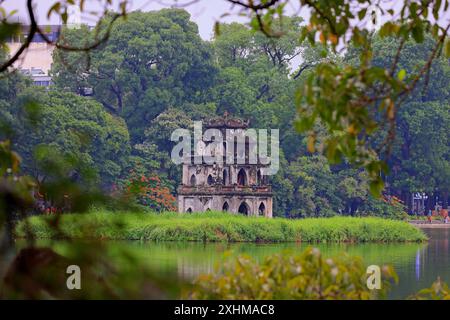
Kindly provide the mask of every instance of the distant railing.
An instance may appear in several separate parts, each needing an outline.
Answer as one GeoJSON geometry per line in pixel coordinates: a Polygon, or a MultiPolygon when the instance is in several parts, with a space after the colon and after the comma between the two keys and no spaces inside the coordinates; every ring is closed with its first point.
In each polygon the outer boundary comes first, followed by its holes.
{"type": "Polygon", "coordinates": [[[181,193],[197,192],[214,193],[220,192],[229,193],[238,192],[261,193],[272,192],[272,189],[270,185],[259,186],[255,185],[246,186],[236,185],[223,185],[217,184],[215,185],[196,185],[198,186],[180,185],[178,188],[178,192],[181,193]]]}
{"type": "MultiPolygon", "coordinates": [[[[248,154],[244,155],[246,156],[236,155],[227,154],[222,156],[222,164],[259,164],[263,163],[265,164],[269,164],[270,162],[268,157],[262,157],[258,156],[253,159],[256,159],[256,163],[250,163],[250,158],[248,154]],[[228,156],[228,161],[232,160],[232,163],[227,163],[227,158],[228,156]]],[[[194,164],[205,164],[205,162],[203,156],[192,153],[190,156],[184,158],[184,163],[193,165],[194,164]]]]}

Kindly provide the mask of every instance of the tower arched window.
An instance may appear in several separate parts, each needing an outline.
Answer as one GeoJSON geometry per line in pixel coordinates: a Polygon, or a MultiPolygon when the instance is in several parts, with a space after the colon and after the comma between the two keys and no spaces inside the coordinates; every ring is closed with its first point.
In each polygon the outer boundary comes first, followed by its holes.
{"type": "Polygon", "coordinates": [[[240,169],[238,173],[237,180],[238,185],[243,186],[247,185],[247,175],[244,169],[240,169]]]}
{"type": "Polygon", "coordinates": [[[266,211],[266,210],[265,206],[263,202],[262,201],[258,209],[258,213],[260,216],[264,216],[266,211]]]}
{"type": "Polygon", "coordinates": [[[229,208],[228,202],[226,202],[223,204],[222,211],[226,212],[230,209],[229,208]]]}
{"type": "Polygon", "coordinates": [[[243,215],[248,215],[250,213],[250,209],[247,203],[245,202],[246,201],[242,202],[238,209],[238,213],[245,214],[243,215]]]}
{"type": "Polygon", "coordinates": [[[190,184],[191,186],[195,186],[196,184],[196,176],[193,174],[190,178],[190,184]]]}
{"type": "Polygon", "coordinates": [[[223,172],[223,183],[224,185],[228,185],[228,173],[226,169],[224,169],[223,172]]]}
{"type": "Polygon", "coordinates": [[[214,183],[214,179],[213,179],[212,175],[208,175],[207,182],[208,185],[212,185],[214,183]]]}

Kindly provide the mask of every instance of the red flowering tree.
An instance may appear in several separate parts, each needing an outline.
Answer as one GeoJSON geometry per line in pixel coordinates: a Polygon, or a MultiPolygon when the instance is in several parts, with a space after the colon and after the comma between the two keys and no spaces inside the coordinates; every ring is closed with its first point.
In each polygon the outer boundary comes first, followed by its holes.
{"type": "Polygon", "coordinates": [[[168,186],[164,184],[162,180],[156,175],[151,175],[147,176],[142,174],[138,174],[134,171],[130,171],[130,177],[126,184],[126,190],[127,194],[134,196],[139,204],[143,205],[158,211],[177,211],[176,202],[176,198],[172,195],[168,186]]]}

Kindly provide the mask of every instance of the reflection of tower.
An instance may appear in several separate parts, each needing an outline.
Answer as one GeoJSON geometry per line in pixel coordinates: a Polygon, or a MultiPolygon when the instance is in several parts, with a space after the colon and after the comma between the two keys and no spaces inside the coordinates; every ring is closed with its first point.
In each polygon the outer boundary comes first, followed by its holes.
{"type": "Polygon", "coordinates": [[[70,5],[67,10],[68,14],[68,16],[67,27],[73,29],[79,28],[81,25],[81,12],[79,6],[75,5],[70,5]]]}
{"type": "Polygon", "coordinates": [[[420,247],[417,251],[416,255],[415,266],[416,280],[419,280],[420,278],[420,247]]]}
{"type": "Polygon", "coordinates": [[[190,280],[196,277],[201,274],[208,273],[212,273],[214,270],[213,262],[209,259],[207,259],[200,264],[197,264],[190,260],[183,257],[177,257],[177,273],[180,278],[190,280]]]}

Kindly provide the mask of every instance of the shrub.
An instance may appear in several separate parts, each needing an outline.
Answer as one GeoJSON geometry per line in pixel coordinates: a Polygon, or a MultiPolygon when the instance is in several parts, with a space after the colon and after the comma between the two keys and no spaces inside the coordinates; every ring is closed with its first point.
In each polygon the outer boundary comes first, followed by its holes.
{"type": "Polygon", "coordinates": [[[171,193],[167,183],[161,180],[157,175],[147,176],[131,171],[129,179],[125,184],[125,195],[136,200],[138,204],[139,204],[156,211],[172,210],[172,211],[176,210],[176,198],[171,193]]]}
{"type": "Polygon", "coordinates": [[[197,299],[312,299],[316,300],[329,299],[360,299],[364,300],[385,297],[390,287],[391,281],[398,281],[397,276],[392,267],[384,266],[381,269],[382,282],[380,290],[369,290],[367,286],[367,274],[361,259],[344,255],[333,258],[324,258],[317,248],[308,248],[302,254],[294,255],[288,253],[276,254],[269,256],[261,263],[257,263],[249,257],[243,255],[236,258],[227,260],[223,266],[217,268],[214,273],[201,275],[195,279],[192,287],[183,294],[184,298],[197,299]]]}
{"type": "Polygon", "coordinates": [[[434,282],[430,288],[426,288],[421,290],[416,294],[410,297],[410,299],[419,300],[450,300],[450,290],[448,286],[445,282],[442,282],[438,277],[437,281],[434,282]]]}

